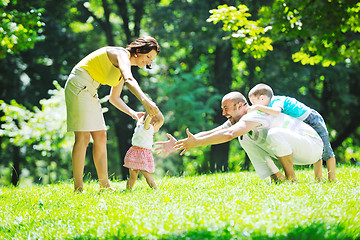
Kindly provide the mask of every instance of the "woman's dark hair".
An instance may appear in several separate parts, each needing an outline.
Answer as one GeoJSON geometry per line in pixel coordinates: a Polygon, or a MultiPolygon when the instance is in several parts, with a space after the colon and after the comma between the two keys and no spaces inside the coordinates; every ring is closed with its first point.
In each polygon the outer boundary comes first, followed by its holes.
{"type": "MultiPolygon", "coordinates": [[[[159,55],[160,51],[160,47],[158,43],[155,38],[148,36],[144,36],[137,39],[128,45],[127,45],[126,49],[129,51],[132,56],[136,54],[136,53],[140,53],[144,54],[148,53],[153,50],[155,50],[159,55]]],[[[151,65],[146,65],[146,68],[151,69],[151,65]]]]}
{"type": "Polygon", "coordinates": [[[140,53],[144,54],[148,53],[153,50],[155,50],[159,55],[160,51],[160,47],[155,38],[148,36],[144,36],[137,39],[128,45],[127,45],[126,49],[132,54],[130,55],[135,55],[136,53],[140,53]]]}

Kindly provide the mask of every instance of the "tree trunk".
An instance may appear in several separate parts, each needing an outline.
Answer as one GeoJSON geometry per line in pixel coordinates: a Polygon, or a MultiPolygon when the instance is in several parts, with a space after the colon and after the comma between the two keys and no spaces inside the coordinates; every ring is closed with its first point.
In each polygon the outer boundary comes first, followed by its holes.
{"type": "MultiPolygon", "coordinates": [[[[360,113],[357,109],[356,111],[357,104],[352,104],[348,106],[350,109],[348,119],[350,120],[343,129],[343,131],[339,133],[337,137],[332,143],[333,150],[334,149],[335,149],[341,145],[343,141],[356,132],[356,130],[360,127],[360,123],[359,119],[360,117],[360,113]]],[[[348,76],[352,80],[349,84],[350,94],[357,97],[356,101],[353,102],[359,102],[360,98],[360,86],[359,71],[354,71],[353,73],[348,76]]]]}
{"type": "Polygon", "coordinates": [[[104,29],[106,36],[108,44],[108,45],[112,46],[115,44],[112,30],[112,26],[110,22],[110,13],[109,6],[107,0],[102,0],[104,10],[104,14],[105,20],[103,25],[104,25],[103,29],[104,29]]]}
{"type": "Polygon", "coordinates": [[[116,122],[117,128],[115,125],[115,130],[119,149],[119,153],[121,169],[121,178],[122,180],[126,180],[128,176],[128,169],[124,167],[123,168],[124,162],[124,158],[128,149],[131,147],[131,143],[132,133],[133,133],[132,129],[128,129],[126,126],[130,124],[134,125],[133,121],[130,117],[124,116],[124,114],[123,113],[119,113],[115,111],[114,115],[115,114],[121,114],[121,116],[118,116],[118,121],[116,122]]]}
{"type": "MultiPolygon", "coordinates": [[[[134,128],[136,123],[133,119],[127,116],[126,117],[123,113],[119,113],[122,115],[118,117],[114,117],[116,124],[115,129],[116,127],[116,133],[118,141],[120,159],[121,161],[121,171],[122,177],[121,175],[122,180],[126,180],[128,176],[128,169],[124,167],[123,166],[124,162],[124,158],[128,149],[131,147],[131,141],[133,133],[134,128]]],[[[129,100],[129,104],[128,105],[135,110],[138,109],[135,107],[139,105],[139,100],[129,91],[127,91],[127,95],[129,100]]],[[[132,70],[133,75],[138,81],[140,85],[139,76],[138,69],[134,68],[132,70]]]]}
{"type": "MultiPolygon", "coordinates": [[[[3,163],[6,162],[2,159],[1,158],[2,158],[3,150],[2,144],[3,140],[3,136],[0,136],[0,161],[3,163]]],[[[0,111],[0,126],[5,122],[1,121],[2,117],[4,116],[4,112],[2,111],[0,111]]],[[[0,83],[1,85],[1,81],[0,83]]],[[[1,94],[0,96],[1,98],[1,94]]]]}
{"type": "MultiPolygon", "coordinates": [[[[218,90],[220,94],[224,95],[230,91],[230,87],[232,80],[232,50],[232,46],[230,41],[224,41],[217,45],[215,52],[215,65],[214,78],[215,80],[214,85],[218,90]]],[[[229,142],[225,143],[211,146],[210,157],[210,168],[211,172],[223,172],[228,171],[229,145],[229,142]]],[[[217,113],[214,118],[214,122],[218,125],[220,125],[225,122],[226,119],[222,116],[222,112],[220,109],[216,109],[217,113]]]]}
{"type": "MultiPolygon", "coordinates": [[[[341,145],[343,141],[347,139],[350,135],[354,133],[360,125],[358,120],[360,116],[355,116],[355,118],[352,118],[351,122],[347,125],[345,129],[339,134],[335,141],[333,141],[331,145],[334,150],[341,145]]],[[[355,114],[358,115],[360,114],[355,114]]]]}
{"type": "Polygon", "coordinates": [[[246,171],[249,171],[250,167],[250,160],[247,154],[245,154],[245,158],[244,162],[242,166],[242,169],[246,171]]]}
{"type": "MultiPolygon", "coordinates": [[[[122,180],[126,180],[128,176],[128,169],[123,166],[124,162],[124,158],[128,149],[131,147],[131,140],[133,132],[133,129],[135,125],[134,120],[126,116],[122,116],[117,118],[115,116],[114,121],[118,127],[116,127],[116,133],[118,141],[119,150],[119,154],[121,162],[121,175],[122,180]],[[132,126],[129,130],[128,126],[132,126]]],[[[119,13],[123,20],[123,27],[127,43],[128,44],[133,40],[133,36],[139,37],[140,31],[140,26],[141,20],[143,16],[144,10],[144,1],[136,1],[132,3],[132,5],[135,11],[134,16],[134,28],[132,33],[130,29],[129,12],[128,6],[124,0],[116,0],[114,1],[118,8],[119,13]]],[[[128,92],[129,106],[135,110],[137,109],[136,106],[139,106],[139,100],[130,92],[128,92]]],[[[132,68],[132,73],[134,77],[138,82],[140,86],[140,75],[137,67],[132,68]]]]}
{"type": "MultiPolygon", "coordinates": [[[[249,72],[248,81],[247,80],[247,85],[252,87],[253,86],[256,84],[254,83],[255,75],[256,61],[251,57],[250,57],[248,58],[247,59],[247,68],[249,72]]],[[[243,163],[241,168],[247,171],[249,170],[250,164],[250,159],[247,154],[245,154],[246,156],[243,163]]],[[[239,90],[244,94],[247,99],[247,97],[245,94],[245,90],[247,89],[243,89],[239,90]]],[[[245,59],[245,54],[244,57],[245,59]]]]}
{"type": "MultiPolygon", "coordinates": [[[[123,27],[126,43],[122,45],[124,47],[132,41],[134,36],[137,38],[140,33],[140,25],[144,12],[144,2],[139,0],[128,3],[124,0],[114,0],[114,2],[117,6],[118,10],[118,15],[120,15],[123,21],[122,27],[123,27]],[[132,31],[130,25],[133,23],[135,27],[132,31]],[[134,17],[130,18],[129,13],[133,13],[134,17]],[[135,9],[129,9],[131,5],[135,9]],[[130,19],[134,19],[134,21],[130,23],[130,19]]],[[[115,110],[112,110],[111,115],[112,128],[114,126],[119,148],[119,154],[121,165],[121,177],[123,180],[127,179],[128,173],[128,169],[123,167],[125,154],[130,147],[133,130],[134,122],[131,118],[115,110]]],[[[80,5],[90,16],[92,16],[101,27],[105,33],[108,45],[115,45],[113,30],[110,21],[110,8],[107,0],[102,0],[104,12],[104,18],[100,19],[94,14],[84,7],[82,1],[80,5]]],[[[129,101],[129,106],[135,110],[140,103],[132,93],[128,93],[129,101]]],[[[132,71],[134,77],[139,81],[140,77],[138,70],[134,68],[132,71]]],[[[122,96],[126,92],[125,87],[122,96]]]]}
{"type": "Polygon", "coordinates": [[[20,155],[20,151],[19,147],[15,146],[13,146],[13,165],[11,181],[12,185],[16,186],[19,184],[20,174],[20,164],[22,160],[20,155]]]}

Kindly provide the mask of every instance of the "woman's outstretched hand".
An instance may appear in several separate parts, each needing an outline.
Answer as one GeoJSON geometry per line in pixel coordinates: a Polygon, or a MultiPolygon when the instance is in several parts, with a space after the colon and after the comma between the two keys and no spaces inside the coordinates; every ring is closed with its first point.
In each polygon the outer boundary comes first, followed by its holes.
{"type": "Polygon", "coordinates": [[[166,157],[172,152],[177,151],[174,148],[174,146],[177,141],[172,135],[167,133],[168,134],[166,134],[169,139],[168,141],[158,142],[155,143],[155,145],[159,145],[159,147],[155,148],[155,151],[160,151],[156,154],[159,155],[163,153],[165,153],[164,158],[166,157]]]}

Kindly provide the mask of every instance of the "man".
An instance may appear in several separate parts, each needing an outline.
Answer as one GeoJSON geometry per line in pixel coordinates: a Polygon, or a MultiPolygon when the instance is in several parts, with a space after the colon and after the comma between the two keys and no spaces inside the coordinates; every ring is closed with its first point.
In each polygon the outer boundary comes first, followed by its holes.
{"type": "Polygon", "coordinates": [[[200,146],[218,144],[226,142],[238,137],[241,145],[248,155],[257,173],[262,180],[270,176],[274,181],[281,181],[285,179],[284,176],[275,165],[271,158],[277,158],[281,163],[285,172],[286,178],[291,181],[296,182],[296,178],[293,165],[321,164],[320,160],[323,148],[323,144],[321,139],[315,131],[311,127],[297,119],[281,113],[276,117],[264,113],[257,110],[247,113],[249,107],[246,99],[240,92],[232,92],[225,95],[222,100],[222,105],[223,115],[228,119],[224,124],[209,131],[201,132],[194,135],[187,130],[188,138],[177,141],[168,133],[169,141],[156,143],[159,147],[155,150],[160,150],[159,154],[166,152],[166,155],[173,151],[182,150],[181,155],[188,150],[200,146]]]}

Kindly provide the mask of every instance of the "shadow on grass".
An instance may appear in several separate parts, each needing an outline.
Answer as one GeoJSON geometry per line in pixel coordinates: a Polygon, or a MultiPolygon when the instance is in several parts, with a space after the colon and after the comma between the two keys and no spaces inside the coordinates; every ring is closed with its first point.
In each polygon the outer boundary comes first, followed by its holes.
{"type": "Polygon", "coordinates": [[[196,231],[191,231],[184,233],[176,235],[170,235],[159,238],[159,239],[164,240],[176,239],[187,240],[199,239],[206,240],[214,239],[219,240],[242,239],[251,240],[341,240],[353,240],[360,239],[359,233],[357,236],[353,234],[346,232],[345,227],[335,226],[330,226],[327,224],[321,223],[317,224],[315,223],[310,226],[304,227],[297,227],[292,229],[288,229],[287,233],[282,235],[269,236],[265,234],[260,232],[254,233],[255,232],[250,233],[245,231],[243,232],[232,232],[225,229],[218,231],[208,231],[204,229],[196,231]]]}
{"type": "MultiPolygon", "coordinates": [[[[211,231],[204,229],[199,229],[181,233],[164,235],[158,238],[154,236],[142,237],[129,235],[120,230],[118,236],[109,236],[101,237],[101,239],[122,240],[142,240],[149,239],[169,240],[173,239],[186,240],[214,240],[212,239],[221,240],[239,239],[254,240],[324,240],[355,240],[360,239],[360,232],[355,233],[348,230],[342,225],[331,225],[324,223],[313,223],[312,225],[304,227],[299,226],[288,230],[286,234],[270,236],[260,232],[239,232],[229,231],[230,228],[215,231],[211,231]]],[[[74,239],[98,239],[100,238],[88,237],[86,235],[78,238],[71,238],[74,239]]]]}

